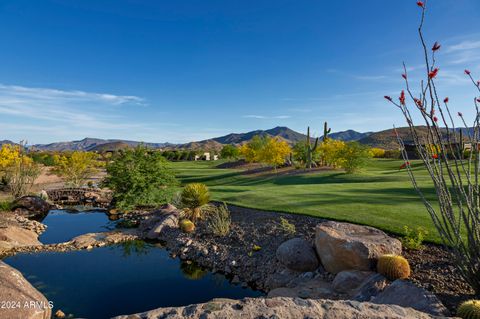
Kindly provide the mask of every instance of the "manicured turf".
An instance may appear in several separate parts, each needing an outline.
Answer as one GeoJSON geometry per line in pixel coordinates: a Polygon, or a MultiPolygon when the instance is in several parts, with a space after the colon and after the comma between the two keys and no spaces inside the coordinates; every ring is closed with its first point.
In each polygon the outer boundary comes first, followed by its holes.
{"type": "MultiPolygon", "coordinates": [[[[172,164],[183,184],[193,182],[202,182],[209,186],[214,200],[223,201],[241,206],[259,209],[303,214],[370,225],[394,233],[403,234],[405,225],[414,228],[421,226],[429,231],[428,241],[439,242],[439,238],[431,222],[430,217],[416,192],[414,191],[406,171],[399,170],[402,160],[373,159],[361,173],[349,175],[339,170],[326,171],[288,176],[254,176],[242,174],[241,170],[215,168],[220,162],[178,162],[172,164]]],[[[424,187],[427,197],[434,199],[434,190],[429,178],[419,163],[412,162],[412,165],[420,185],[424,187]]]]}

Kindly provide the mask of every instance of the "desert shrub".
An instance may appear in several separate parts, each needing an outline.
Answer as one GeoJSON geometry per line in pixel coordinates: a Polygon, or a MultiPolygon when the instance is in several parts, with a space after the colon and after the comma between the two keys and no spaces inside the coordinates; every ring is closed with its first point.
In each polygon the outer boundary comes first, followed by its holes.
{"type": "Polygon", "coordinates": [[[373,147],[375,148],[370,148],[370,153],[373,158],[384,158],[386,153],[386,150],[382,149],[383,148],[379,148],[373,147]]]}
{"type": "Polygon", "coordinates": [[[393,159],[398,159],[402,158],[401,153],[399,150],[386,150],[385,153],[384,158],[393,159]]]}
{"type": "Polygon", "coordinates": [[[405,234],[404,236],[401,240],[403,247],[409,249],[414,250],[418,250],[423,248],[423,241],[425,237],[428,233],[428,231],[421,227],[417,227],[416,230],[411,229],[407,226],[404,226],[404,230],[405,234]]]}
{"type": "Polygon", "coordinates": [[[159,152],[149,152],[143,145],[136,148],[124,150],[115,155],[110,163],[106,165],[107,175],[102,185],[110,188],[113,192],[113,197],[116,207],[127,210],[140,206],[154,206],[169,202],[174,194],[175,188],[178,184],[173,172],[168,165],[168,162],[163,158],[159,152]]]}
{"type": "Polygon", "coordinates": [[[247,162],[252,162],[261,163],[272,166],[275,169],[280,165],[284,164],[287,156],[291,153],[291,149],[289,145],[284,141],[280,140],[279,138],[267,136],[261,136],[263,137],[257,135],[253,137],[251,141],[246,144],[242,145],[240,149],[240,154],[244,156],[247,162]]]}
{"type": "Polygon", "coordinates": [[[195,225],[191,220],[187,219],[183,219],[179,222],[179,226],[182,231],[186,233],[189,233],[194,231],[195,229],[195,225]]]}
{"type": "Polygon", "coordinates": [[[296,233],[296,229],[295,225],[289,222],[286,218],[280,217],[280,221],[279,225],[283,232],[289,235],[293,235],[296,233]]]}
{"type": "Polygon", "coordinates": [[[14,198],[17,198],[28,194],[35,181],[41,173],[40,167],[25,153],[24,145],[15,145],[5,144],[0,149],[0,174],[2,177],[2,182],[7,188],[14,198]]]}
{"type": "Polygon", "coordinates": [[[370,154],[368,148],[357,142],[347,142],[338,152],[338,156],[339,162],[341,167],[345,169],[346,173],[352,173],[356,172],[366,164],[368,159],[371,155],[370,154]]]}
{"type": "Polygon", "coordinates": [[[223,205],[216,207],[209,214],[207,224],[208,229],[214,234],[218,236],[224,236],[228,234],[230,230],[231,222],[231,217],[227,206],[224,202],[223,205]]]}
{"type": "Polygon", "coordinates": [[[6,200],[4,201],[0,201],[0,212],[2,212],[11,211],[11,210],[13,206],[13,202],[6,200]]]}
{"type": "Polygon", "coordinates": [[[54,156],[52,153],[44,152],[34,152],[30,154],[30,156],[34,162],[38,164],[42,164],[46,166],[53,166],[55,165],[54,156]]]}
{"type": "Polygon", "coordinates": [[[223,158],[231,160],[232,159],[237,159],[240,153],[239,154],[239,150],[236,146],[228,144],[230,145],[224,145],[220,153],[220,156],[223,158]]]}
{"type": "Polygon", "coordinates": [[[457,309],[457,314],[460,318],[465,319],[480,319],[480,300],[471,300],[463,302],[457,309]]]}
{"type": "Polygon", "coordinates": [[[181,202],[184,216],[189,219],[195,221],[200,218],[203,218],[204,213],[208,207],[207,207],[210,201],[210,194],[208,188],[205,184],[199,183],[192,183],[186,185],[182,191],[181,196],[181,202]]]}
{"type": "MultiPolygon", "coordinates": [[[[307,144],[307,142],[302,140],[302,141],[297,142],[293,147],[292,151],[293,153],[293,157],[296,162],[302,164],[303,167],[306,167],[306,165],[309,159],[308,156],[308,148],[311,146],[307,144]]],[[[320,150],[317,146],[316,147],[312,148],[311,156],[311,160],[313,164],[320,161],[320,150]]]]}
{"type": "Polygon", "coordinates": [[[398,255],[388,254],[387,255],[383,255],[379,257],[377,264],[377,272],[383,275],[390,280],[405,279],[409,277],[411,272],[409,262],[403,257],[398,255]]]}
{"type": "Polygon", "coordinates": [[[68,186],[77,187],[83,186],[86,180],[98,171],[97,167],[100,165],[97,159],[97,155],[91,152],[75,151],[70,153],[66,153],[59,155],[54,155],[54,172],[63,178],[68,186]]]}

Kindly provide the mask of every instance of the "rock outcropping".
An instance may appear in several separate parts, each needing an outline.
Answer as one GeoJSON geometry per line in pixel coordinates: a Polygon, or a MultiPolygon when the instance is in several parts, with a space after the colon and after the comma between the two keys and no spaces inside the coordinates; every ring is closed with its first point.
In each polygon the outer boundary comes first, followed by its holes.
{"type": "Polygon", "coordinates": [[[381,305],[369,303],[362,303],[354,301],[337,301],[320,299],[318,300],[282,297],[268,299],[260,298],[246,298],[242,300],[220,299],[215,299],[207,303],[190,305],[183,307],[175,307],[161,308],[142,313],[115,317],[115,319],[143,319],[166,318],[170,319],[191,318],[209,318],[213,319],[228,318],[243,318],[245,319],[268,318],[296,319],[300,318],[337,319],[425,319],[436,318],[429,315],[409,308],[405,308],[394,305],[381,305]]]}
{"type": "Polygon", "coordinates": [[[51,319],[51,309],[48,300],[24,278],[20,272],[0,261],[0,281],[1,285],[0,294],[0,301],[5,303],[0,311],[0,319],[10,319],[14,318],[31,319],[51,319]]]}

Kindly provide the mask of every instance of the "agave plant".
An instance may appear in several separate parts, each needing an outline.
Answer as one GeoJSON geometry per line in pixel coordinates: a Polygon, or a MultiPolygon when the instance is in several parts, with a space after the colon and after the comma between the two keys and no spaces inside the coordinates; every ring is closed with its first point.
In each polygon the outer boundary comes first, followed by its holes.
{"type": "Polygon", "coordinates": [[[205,184],[197,183],[192,183],[186,185],[183,190],[181,196],[181,202],[183,207],[184,207],[183,211],[184,217],[189,219],[192,221],[203,218],[204,212],[209,210],[210,194],[208,189],[205,184]]]}

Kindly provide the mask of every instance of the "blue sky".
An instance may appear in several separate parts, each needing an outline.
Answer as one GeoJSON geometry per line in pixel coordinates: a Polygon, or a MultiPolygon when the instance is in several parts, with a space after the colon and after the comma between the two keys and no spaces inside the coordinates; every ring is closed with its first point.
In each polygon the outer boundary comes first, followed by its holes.
{"type": "MultiPolygon", "coordinates": [[[[130,139],[151,142],[184,142],[257,129],[266,129],[280,125],[304,132],[308,125],[320,136],[324,120],[328,121],[333,131],[352,129],[363,131],[386,129],[403,124],[399,111],[384,101],[383,95],[397,96],[402,87],[401,66],[404,60],[411,69],[410,79],[417,82],[423,73],[420,47],[416,31],[420,12],[414,0],[365,0],[361,1],[279,0],[272,1],[254,0],[185,0],[181,1],[139,0],[0,0],[0,139],[27,140],[32,144],[89,137],[130,139]]],[[[428,44],[438,41],[443,45],[437,59],[440,66],[438,85],[442,94],[449,96],[454,109],[473,117],[472,99],[476,92],[462,73],[466,67],[480,78],[480,0],[430,0],[426,29],[428,44]]]]}

